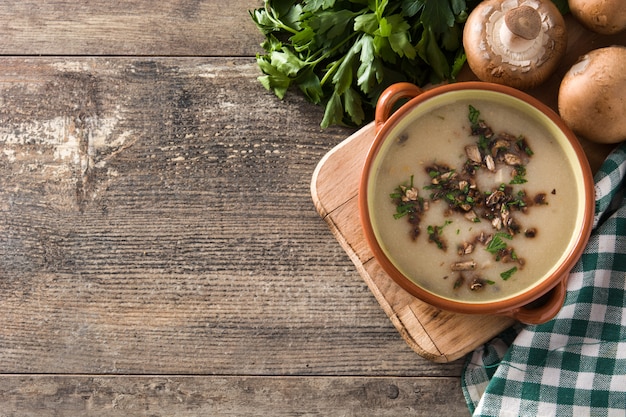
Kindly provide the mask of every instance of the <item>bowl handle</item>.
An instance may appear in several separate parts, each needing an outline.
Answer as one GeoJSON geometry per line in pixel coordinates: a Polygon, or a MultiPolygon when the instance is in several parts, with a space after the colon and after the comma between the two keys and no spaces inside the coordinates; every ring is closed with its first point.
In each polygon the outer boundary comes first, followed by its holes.
{"type": "Polygon", "coordinates": [[[412,98],[421,94],[424,91],[414,84],[406,82],[400,82],[391,85],[384,90],[378,100],[375,112],[375,129],[377,133],[389,118],[393,112],[395,104],[401,99],[412,98]]]}
{"type": "Polygon", "coordinates": [[[555,317],[562,307],[566,296],[567,279],[561,279],[556,286],[538,299],[508,314],[515,319],[525,324],[541,324],[546,322],[555,317]]]}

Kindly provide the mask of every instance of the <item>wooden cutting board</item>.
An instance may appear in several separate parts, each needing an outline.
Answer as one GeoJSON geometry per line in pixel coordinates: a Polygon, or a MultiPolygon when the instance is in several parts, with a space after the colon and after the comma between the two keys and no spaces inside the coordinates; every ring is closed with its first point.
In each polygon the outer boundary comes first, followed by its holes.
{"type": "Polygon", "coordinates": [[[459,358],[513,324],[512,319],[502,317],[455,314],[435,308],[415,298],[395,283],[380,267],[365,241],[361,228],[357,200],[357,193],[361,171],[368,149],[374,138],[373,122],[355,133],[328,153],[319,163],[313,175],[311,186],[312,197],[319,214],[326,220],[333,234],[352,260],[360,274],[393,324],[411,348],[420,355],[435,362],[447,362],[459,358]]]}
{"type": "MultiPolygon", "coordinates": [[[[382,269],[374,258],[362,234],[358,210],[357,197],[360,176],[367,151],[374,138],[374,126],[372,122],[352,135],[329,152],[319,163],[313,175],[311,186],[312,197],[318,212],[328,224],[333,234],[355,265],[358,271],[393,324],[411,348],[420,355],[435,362],[448,362],[462,357],[512,325],[515,321],[505,317],[458,314],[440,310],[416,299],[396,284],[382,269]]],[[[567,53],[560,67],[551,79],[537,89],[528,92],[545,103],[556,111],[558,90],[562,76],[581,55],[593,49],[614,44],[626,45],[626,35],[622,34],[609,37],[600,36],[584,29],[570,15],[566,19],[569,40],[567,53]]],[[[594,173],[613,146],[593,144],[580,138],[594,173]]],[[[458,78],[464,81],[477,79],[468,69],[458,78]]]]}

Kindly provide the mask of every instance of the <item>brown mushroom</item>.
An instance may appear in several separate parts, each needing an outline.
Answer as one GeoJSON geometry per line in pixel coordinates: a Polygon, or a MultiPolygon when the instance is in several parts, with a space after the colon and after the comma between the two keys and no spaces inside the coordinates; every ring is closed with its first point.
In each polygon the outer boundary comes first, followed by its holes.
{"type": "Polygon", "coordinates": [[[615,143],[626,140],[626,71],[626,46],[612,46],[594,50],[581,57],[577,63],[573,65],[563,78],[559,89],[558,100],[558,109],[561,117],[568,126],[577,134],[591,141],[602,143],[615,143]]]}
{"type": "Polygon", "coordinates": [[[521,89],[533,88],[544,82],[555,70],[560,60],[564,56],[567,44],[567,35],[564,19],[551,0],[485,0],[472,11],[465,25],[463,38],[463,42],[470,68],[479,79],[506,85],[521,89]]]}
{"type": "Polygon", "coordinates": [[[626,5],[623,0],[569,0],[569,8],[571,12],[580,23],[587,28],[597,33],[607,35],[616,34],[622,31],[626,30],[626,5]]]}

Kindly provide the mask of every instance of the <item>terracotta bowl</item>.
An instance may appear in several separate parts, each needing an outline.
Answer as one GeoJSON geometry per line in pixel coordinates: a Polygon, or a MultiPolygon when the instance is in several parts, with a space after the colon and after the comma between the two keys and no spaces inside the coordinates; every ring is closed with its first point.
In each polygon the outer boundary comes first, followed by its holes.
{"type": "Polygon", "coordinates": [[[554,111],[531,96],[510,87],[482,82],[466,82],[440,86],[424,91],[410,83],[399,83],[391,86],[380,96],[375,115],[376,137],[366,157],[359,190],[359,210],[364,234],[376,260],[393,280],[412,295],[440,309],[463,314],[492,314],[512,317],[524,323],[537,324],[551,320],[562,307],[566,293],[567,276],[581,255],[590,235],[594,212],[594,194],[593,177],[586,157],[577,139],[554,111]],[[499,137],[509,138],[510,148],[494,144],[499,137]],[[412,211],[404,212],[406,200],[415,204],[412,211]],[[475,103],[480,119],[470,118],[475,103]],[[490,130],[476,128],[478,119],[490,130]],[[483,149],[479,158],[471,153],[483,149]],[[517,157],[509,153],[526,150],[517,157]]]}

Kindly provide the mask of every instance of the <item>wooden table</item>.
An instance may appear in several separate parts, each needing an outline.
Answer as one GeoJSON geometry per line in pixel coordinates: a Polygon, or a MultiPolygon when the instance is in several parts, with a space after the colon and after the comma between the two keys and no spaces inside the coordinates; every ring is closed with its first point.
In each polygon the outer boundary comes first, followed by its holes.
{"type": "MultiPolygon", "coordinates": [[[[247,13],[262,1],[148,1],[10,0],[0,5],[0,315],[0,416],[239,416],[248,415],[419,416],[468,414],[459,386],[463,360],[439,365],[418,356],[401,338],[312,204],[309,185],[319,159],[353,132],[342,128],[319,129],[322,111],[294,93],[281,102],[260,86],[255,58],[262,38],[247,13]]],[[[582,40],[583,48],[614,40],[590,36],[582,40]]]]}

